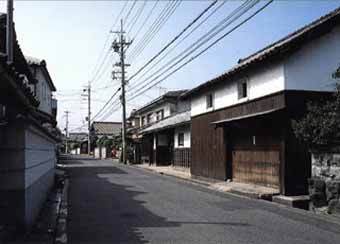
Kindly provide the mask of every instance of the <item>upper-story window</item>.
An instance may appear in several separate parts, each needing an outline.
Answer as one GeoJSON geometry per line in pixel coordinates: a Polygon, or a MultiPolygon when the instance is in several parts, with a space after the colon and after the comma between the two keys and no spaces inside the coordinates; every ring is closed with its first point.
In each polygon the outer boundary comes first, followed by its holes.
{"type": "Polygon", "coordinates": [[[164,118],[164,110],[163,109],[158,111],[157,110],[156,117],[157,121],[158,121],[164,118]]]}
{"type": "Polygon", "coordinates": [[[238,97],[239,99],[246,98],[248,95],[248,90],[247,81],[245,80],[243,80],[239,82],[238,85],[238,97]]]}
{"type": "Polygon", "coordinates": [[[141,120],[142,124],[142,126],[146,125],[146,117],[144,115],[141,120]]]}
{"type": "Polygon", "coordinates": [[[184,133],[178,133],[178,146],[184,146],[184,133]]]}
{"type": "Polygon", "coordinates": [[[206,96],[206,105],[207,109],[210,108],[212,108],[214,104],[213,105],[214,101],[213,98],[213,94],[211,93],[207,95],[206,96]]]}
{"type": "Polygon", "coordinates": [[[152,122],[152,113],[151,113],[147,115],[147,122],[148,124],[152,122]]]}

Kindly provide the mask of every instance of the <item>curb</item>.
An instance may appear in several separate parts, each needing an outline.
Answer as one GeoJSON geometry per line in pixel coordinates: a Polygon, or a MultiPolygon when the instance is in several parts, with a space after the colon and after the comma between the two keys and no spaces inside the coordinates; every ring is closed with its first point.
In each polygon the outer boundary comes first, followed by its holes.
{"type": "Polygon", "coordinates": [[[61,196],[61,202],[58,215],[57,220],[55,235],[53,243],[56,244],[64,244],[68,243],[67,232],[67,228],[68,208],[68,196],[69,180],[65,179],[64,187],[61,196]]]}

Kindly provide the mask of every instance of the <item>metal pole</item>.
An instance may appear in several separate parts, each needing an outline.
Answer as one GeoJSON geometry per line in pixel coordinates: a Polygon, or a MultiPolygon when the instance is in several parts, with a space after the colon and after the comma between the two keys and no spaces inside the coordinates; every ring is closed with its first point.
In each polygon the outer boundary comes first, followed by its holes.
{"type": "Polygon", "coordinates": [[[9,64],[13,63],[13,46],[14,42],[13,37],[14,37],[13,18],[13,0],[7,0],[7,16],[6,35],[6,45],[7,61],[9,64]]]}
{"type": "Polygon", "coordinates": [[[91,137],[90,139],[91,135],[90,136],[91,128],[91,86],[89,81],[88,88],[88,155],[90,155],[91,151],[91,137]]]}
{"type": "Polygon", "coordinates": [[[65,152],[68,153],[68,123],[69,125],[68,117],[69,111],[65,111],[66,117],[66,147],[65,152]]]}
{"type": "Polygon", "coordinates": [[[125,165],[127,161],[126,158],[126,113],[125,94],[125,77],[124,50],[124,42],[125,42],[123,34],[123,21],[121,18],[121,27],[120,40],[121,46],[120,44],[121,51],[120,49],[121,59],[121,63],[122,79],[121,85],[122,95],[121,99],[122,107],[122,161],[125,165]]]}

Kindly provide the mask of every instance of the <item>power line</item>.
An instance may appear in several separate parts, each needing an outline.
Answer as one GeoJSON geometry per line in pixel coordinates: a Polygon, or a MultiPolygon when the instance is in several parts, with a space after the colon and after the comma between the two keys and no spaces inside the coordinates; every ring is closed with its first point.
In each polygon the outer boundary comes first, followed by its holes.
{"type": "Polygon", "coordinates": [[[134,0],[134,1],[131,6],[127,14],[124,19],[124,23],[127,23],[129,17],[132,11],[136,4],[137,0],[134,0]]]}
{"type": "Polygon", "coordinates": [[[147,1],[145,0],[144,0],[142,5],[141,6],[136,12],[135,16],[132,19],[131,23],[127,24],[127,28],[126,26],[127,31],[125,32],[130,33],[132,29],[140,17],[146,5],[147,1]]]}
{"type": "MultiPolygon", "coordinates": [[[[110,33],[108,33],[102,49],[99,56],[98,57],[95,67],[92,73],[92,79],[90,79],[91,83],[93,82],[95,78],[97,73],[99,72],[98,70],[104,63],[109,53],[109,49],[105,55],[104,59],[101,63],[101,65],[98,64],[101,62],[100,61],[100,60],[106,49],[106,47],[109,42],[110,37],[110,33]],[[98,69],[98,65],[99,65],[99,67],[98,69]]],[[[114,22],[110,29],[110,30],[114,28],[118,21],[120,16],[122,15],[127,5],[128,1],[127,0],[121,9],[114,22]]]]}
{"type": "MultiPolygon", "coordinates": [[[[218,6],[208,15],[199,23],[189,32],[177,43],[165,53],[164,54],[164,55],[155,62],[152,67],[149,67],[149,69],[145,70],[141,76],[140,75],[139,79],[143,77],[149,72],[156,67],[157,67],[158,64],[163,61],[166,56],[167,56],[174,50],[185,40],[202,25],[214,14],[226,3],[226,1],[222,1],[220,5],[218,6]]],[[[130,81],[131,80],[137,75],[136,73],[130,77],[130,81]]]]}
{"type": "Polygon", "coordinates": [[[153,6],[142,23],[140,27],[137,31],[133,38],[133,40],[136,38],[147,22],[150,18],[154,10],[159,2],[159,0],[156,0],[153,6]]]}
{"type": "Polygon", "coordinates": [[[140,52],[147,41],[151,40],[150,39],[156,31],[157,29],[164,20],[174,8],[178,2],[178,0],[175,1],[177,2],[168,2],[160,13],[148,29],[144,34],[140,40],[136,45],[131,52],[131,57],[133,57],[139,52],[140,52]]]}
{"type": "Polygon", "coordinates": [[[131,80],[149,65],[158,57],[168,48],[177,40],[193,25],[207,12],[217,3],[217,0],[216,0],[213,2],[206,8],[192,21],[177,35],[169,42],[155,55],[144,65],[136,72],[130,77],[130,81],[131,80]]]}
{"type": "Polygon", "coordinates": [[[174,5],[170,9],[165,16],[158,24],[153,31],[148,37],[142,44],[141,48],[137,50],[135,54],[131,57],[131,61],[137,58],[144,50],[150,43],[151,41],[162,28],[174,13],[181,3],[181,1],[176,1],[174,5]]]}
{"type": "Polygon", "coordinates": [[[150,86],[146,89],[136,94],[127,101],[130,101],[134,99],[153,87],[163,81],[176,72],[185,66],[190,63],[204,53],[223,39],[231,33],[247,22],[258,14],[262,11],[274,1],[272,0],[271,0],[268,2],[263,6],[248,17],[242,21],[230,30],[224,34],[208,46],[197,54],[192,57],[187,61],[179,67],[177,68],[167,75],[160,80],[150,86]]]}
{"type": "Polygon", "coordinates": [[[173,58],[157,70],[142,81],[134,86],[134,90],[145,83],[150,83],[149,80],[158,73],[165,69],[162,73],[155,78],[150,81],[155,80],[175,66],[189,55],[206,43],[208,41],[209,41],[240,17],[259,2],[258,0],[252,2],[248,0],[248,1],[244,3],[240,6],[206,33],[199,38],[182,52],[173,58]],[[176,60],[180,60],[177,63],[176,60]],[[171,64],[175,62],[176,63],[172,65],[171,64]],[[168,67],[170,65],[172,66],[168,67]]]}

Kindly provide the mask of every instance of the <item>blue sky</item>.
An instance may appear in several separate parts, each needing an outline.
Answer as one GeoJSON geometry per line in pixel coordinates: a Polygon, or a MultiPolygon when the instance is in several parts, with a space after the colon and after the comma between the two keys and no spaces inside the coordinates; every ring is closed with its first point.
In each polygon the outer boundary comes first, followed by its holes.
{"type": "MultiPolygon", "coordinates": [[[[55,96],[59,99],[58,108],[58,121],[60,128],[64,128],[66,122],[63,113],[66,109],[70,111],[70,128],[76,128],[83,124],[87,113],[86,101],[82,101],[81,92],[84,87],[93,76],[98,60],[102,61],[101,50],[109,50],[109,45],[104,46],[105,41],[109,35],[110,41],[116,38],[114,34],[108,34],[111,28],[125,2],[121,1],[15,1],[14,19],[19,42],[25,54],[46,60],[50,72],[58,91],[55,96]]],[[[132,109],[140,106],[161,94],[166,89],[189,89],[224,72],[235,64],[240,59],[260,49],[334,9],[340,6],[340,1],[290,1],[276,1],[258,15],[193,62],[164,81],[159,86],[134,100],[128,102],[128,112],[132,109]]],[[[210,1],[182,1],[172,16],[139,57],[131,62],[131,66],[127,70],[127,76],[132,74],[164,46],[172,38],[177,34],[192,20],[212,2],[210,1]]],[[[117,55],[113,55],[100,71],[101,77],[93,82],[93,114],[95,114],[118,87],[119,81],[110,79],[111,63],[118,61],[117,55]]],[[[227,1],[222,8],[175,50],[173,54],[161,62],[165,62],[182,50],[226,16],[241,3],[237,1],[227,1]]],[[[168,2],[160,1],[157,5],[152,16],[135,40],[131,48],[138,43],[139,39],[155,17],[168,2]]],[[[132,38],[154,3],[148,0],[138,22],[127,36],[132,38]]],[[[133,9],[127,22],[129,28],[129,22],[137,11],[143,5],[145,1],[138,1],[133,9]]],[[[121,117],[121,111],[116,109],[106,120],[119,121],[121,117]]],[[[0,1],[0,11],[5,12],[6,1],[0,1]]],[[[130,91],[136,81],[132,81],[126,90],[130,91]]],[[[126,11],[133,4],[132,0],[126,6],[126,11]]],[[[259,6],[264,4],[263,0],[259,6]]]]}

